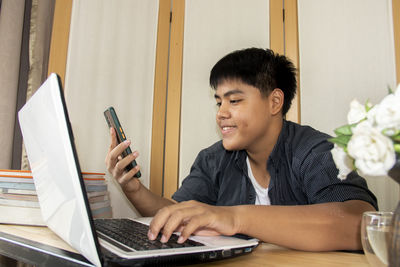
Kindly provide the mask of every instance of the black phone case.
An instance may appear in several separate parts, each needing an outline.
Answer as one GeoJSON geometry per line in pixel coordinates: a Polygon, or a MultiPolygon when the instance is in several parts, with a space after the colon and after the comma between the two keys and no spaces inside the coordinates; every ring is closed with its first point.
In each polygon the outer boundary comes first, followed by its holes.
{"type": "MultiPolygon", "coordinates": [[[[118,143],[122,143],[126,140],[126,136],[123,130],[115,111],[113,107],[109,107],[108,109],[104,111],[104,115],[107,122],[108,126],[113,128],[115,129],[118,143]]],[[[135,160],[126,166],[125,171],[129,171],[137,165],[136,160],[135,160]]],[[[130,146],[123,151],[122,156],[122,157],[126,157],[128,155],[132,153],[130,146]]],[[[141,174],[139,170],[135,175],[134,177],[139,178],[141,177],[141,174]]]]}

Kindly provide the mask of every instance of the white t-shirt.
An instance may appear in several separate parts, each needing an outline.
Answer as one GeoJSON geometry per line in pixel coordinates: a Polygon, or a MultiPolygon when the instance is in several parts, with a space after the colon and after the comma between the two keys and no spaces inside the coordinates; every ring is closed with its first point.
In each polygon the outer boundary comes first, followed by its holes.
{"type": "Polygon", "coordinates": [[[268,195],[268,188],[264,188],[258,183],[253,174],[251,168],[251,167],[248,156],[247,158],[246,156],[246,161],[248,169],[248,175],[254,187],[256,192],[256,196],[255,205],[271,205],[269,196],[268,195]]]}

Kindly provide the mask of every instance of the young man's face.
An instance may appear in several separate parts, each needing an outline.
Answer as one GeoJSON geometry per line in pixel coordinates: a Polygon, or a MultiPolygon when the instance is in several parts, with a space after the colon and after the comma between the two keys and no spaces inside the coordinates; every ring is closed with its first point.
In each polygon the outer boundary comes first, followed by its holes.
{"type": "Polygon", "coordinates": [[[217,103],[218,109],[216,120],[222,134],[224,148],[228,150],[249,150],[256,149],[268,143],[268,133],[271,126],[271,105],[270,97],[263,96],[257,88],[237,80],[228,80],[218,86],[216,90],[215,97],[217,103]]]}

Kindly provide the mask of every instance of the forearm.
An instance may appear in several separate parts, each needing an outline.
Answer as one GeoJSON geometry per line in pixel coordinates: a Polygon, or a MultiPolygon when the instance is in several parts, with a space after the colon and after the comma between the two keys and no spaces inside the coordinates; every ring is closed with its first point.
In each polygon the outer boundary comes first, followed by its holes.
{"type": "Polygon", "coordinates": [[[342,250],[356,250],[361,249],[360,236],[360,224],[363,211],[374,210],[372,206],[365,202],[356,200],[339,203],[330,203],[301,206],[237,206],[232,208],[238,223],[238,232],[255,237],[263,241],[272,243],[295,249],[315,251],[342,250]]]}
{"type": "Polygon", "coordinates": [[[148,217],[152,217],[156,214],[158,210],[166,206],[176,203],[172,200],[166,199],[151,192],[151,191],[141,184],[140,183],[140,187],[138,191],[134,193],[126,192],[124,189],[124,192],[127,197],[142,216],[148,217]]]}

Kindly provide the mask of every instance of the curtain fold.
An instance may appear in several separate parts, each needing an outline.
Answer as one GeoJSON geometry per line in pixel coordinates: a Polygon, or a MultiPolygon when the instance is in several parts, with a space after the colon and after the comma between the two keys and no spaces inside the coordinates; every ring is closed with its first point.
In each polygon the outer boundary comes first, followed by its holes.
{"type": "Polygon", "coordinates": [[[12,156],[11,169],[20,169],[21,162],[22,148],[22,135],[19,124],[18,119],[17,113],[21,107],[25,104],[26,100],[27,83],[29,70],[29,38],[30,22],[31,14],[32,0],[26,0],[25,2],[23,24],[21,45],[20,56],[20,61],[18,83],[16,103],[15,117],[14,130],[12,152],[12,156]]]}
{"type": "Polygon", "coordinates": [[[30,70],[28,83],[27,100],[32,95],[45,80],[47,76],[50,46],[55,0],[33,0],[32,5],[32,10],[30,34],[30,59],[30,70]]]}
{"type": "Polygon", "coordinates": [[[0,136],[0,168],[7,169],[27,169],[29,168],[25,154],[22,147],[22,137],[17,117],[18,110],[23,106],[26,101],[40,85],[46,79],[54,8],[54,1],[50,0],[0,0],[0,86],[0,124],[2,127],[2,133],[0,136]]]}
{"type": "Polygon", "coordinates": [[[17,92],[18,90],[19,74],[22,33],[24,17],[24,12],[25,0],[3,0],[1,4],[0,29],[0,88],[0,124],[2,127],[2,133],[0,136],[0,164],[0,168],[11,168],[15,118],[17,92]]]}
{"type": "MultiPolygon", "coordinates": [[[[52,24],[54,11],[55,1],[51,0],[33,0],[32,4],[30,24],[29,57],[29,75],[27,83],[26,100],[29,99],[38,88],[45,80],[47,76],[51,38],[52,24]]],[[[24,147],[22,149],[22,155],[16,158],[20,164],[20,169],[26,170],[30,169],[26,153],[24,147]]],[[[20,144],[16,144],[17,147],[20,144]]]]}

